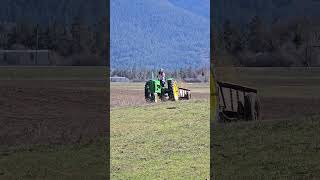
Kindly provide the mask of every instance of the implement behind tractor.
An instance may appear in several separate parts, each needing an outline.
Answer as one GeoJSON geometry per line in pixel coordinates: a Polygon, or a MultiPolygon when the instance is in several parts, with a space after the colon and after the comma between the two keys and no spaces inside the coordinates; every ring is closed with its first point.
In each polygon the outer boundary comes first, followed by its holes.
{"type": "Polygon", "coordinates": [[[246,121],[255,120],[260,120],[261,116],[261,107],[260,102],[257,95],[257,90],[252,88],[242,86],[218,81],[219,97],[219,112],[218,116],[220,121],[224,122],[228,122],[240,120],[248,120],[246,121]]]}
{"type": "Polygon", "coordinates": [[[173,78],[169,78],[166,83],[167,87],[161,85],[161,81],[157,79],[153,79],[146,82],[145,87],[145,98],[147,102],[158,102],[159,100],[164,101],[170,100],[172,101],[176,101],[184,99],[189,100],[191,97],[191,93],[189,89],[181,88],[178,87],[177,83],[173,78]]]}

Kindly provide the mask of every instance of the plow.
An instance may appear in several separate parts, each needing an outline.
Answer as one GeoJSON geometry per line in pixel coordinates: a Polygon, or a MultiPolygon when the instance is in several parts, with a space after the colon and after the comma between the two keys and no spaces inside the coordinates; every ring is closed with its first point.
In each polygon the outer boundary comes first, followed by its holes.
{"type": "Polygon", "coordinates": [[[160,101],[172,101],[187,100],[191,99],[191,91],[188,89],[179,87],[176,80],[172,78],[168,78],[170,79],[167,79],[165,85],[161,85],[161,80],[157,79],[152,79],[146,82],[145,87],[145,100],[150,103],[156,103],[160,101]]]}

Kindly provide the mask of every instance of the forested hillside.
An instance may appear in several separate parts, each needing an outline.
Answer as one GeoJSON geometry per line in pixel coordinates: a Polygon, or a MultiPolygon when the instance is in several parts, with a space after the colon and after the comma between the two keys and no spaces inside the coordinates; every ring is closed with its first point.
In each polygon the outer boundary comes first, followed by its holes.
{"type": "MultiPolygon", "coordinates": [[[[166,69],[173,69],[191,67],[205,66],[209,64],[209,44],[210,40],[209,31],[209,18],[205,17],[194,12],[176,5],[167,0],[137,0],[133,1],[129,0],[112,0],[111,5],[111,66],[118,69],[127,68],[159,68],[160,66],[166,69]]],[[[194,1],[193,6],[199,5],[194,1]]]]}
{"type": "Polygon", "coordinates": [[[106,15],[106,11],[107,1],[95,0],[94,1],[90,0],[1,0],[0,13],[0,22],[27,22],[45,24],[56,22],[63,24],[71,24],[75,16],[81,16],[86,23],[94,24],[97,20],[106,15]]]}
{"type": "MultiPolygon", "coordinates": [[[[179,0],[110,0],[111,10],[111,62],[112,68],[120,69],[135,68],[156,68],[160,67],[171,69],[205,66],[209,65],[209,0],[196,1],[192,0],[183,1],[179,0]]],[[[106,48],[107,37],[106,22],[106,1],[74,0],[57,0],[53,1],[31,0],[3,0],[0,9],[0,49],[50,49],[50,64],[61,65],[104,65],[107,59],[106,48]]],[[[0,54],[0,65],[8,65],[19,64],[20,61],[9,56],[0,54]]],[[[36,63],[31,60],[28,64],[36,63]]]]}
{"type": "Polygon", "coordinates": [[[0,50],[20,50],[19,52],[11,52],[9,53],[1,51],[0,56],[0,65],[105,65],[107,60],[107,48],[106,44],[108,35],[106,27],[107,19],[107,14],[106,10],[107,5],[105,1],[73,0],[58,0],[52,1],[30,0],[2,0],[0,10],[0,50]],[[34,49],[49,50],[47,54],[41,53],[25,53],[20,51],[23,50],[36,50],[34,49]]]}
{"type": "Polygon", "coordinates": [[[226,0],[222,1],[215,1],[213,22],[215,30],[214,42],[216,43],[216,53],[219,65],[231,64],[239,66],[320,66],[320,47],[320,24],[318,20],[320,16],[320,1],[310,0],[301,1],[297,0],[226,0]]]}

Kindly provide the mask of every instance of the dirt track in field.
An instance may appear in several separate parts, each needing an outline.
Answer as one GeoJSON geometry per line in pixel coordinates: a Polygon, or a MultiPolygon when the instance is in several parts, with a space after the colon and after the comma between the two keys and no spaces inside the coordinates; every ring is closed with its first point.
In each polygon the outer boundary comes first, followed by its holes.
{"type": "Polygon", "coordinates": [[[262,97],[261,100],[263,110],[262,113],[262,119],[266,119],[270,120],[275,119],[286,119],[299,118],[303,117],[306,118],[310,117],[314,115],[319,115],[320,113],[320,98],[290,98],[282,97],[284,98],[277,97],[273,98],[267,97],[262,97]]]}
{"type": "MultiPolygon", "coordinates": [[[[111,84],[111,99],[110,104],[111,108],[125,106],[136,106],[145,105],[147,104],[144,97],[144,84],[140,83],[119,84],[115,83],[116,84],[111,84]]],[[[210,94],[209,85],[207,84],[194,84],[190,85],[184,85],[183,87],[190,89],[192,94],[192,99],[197,100],[205,100],[203,99],[209,100],[209,92],[210,94]]]]}
{"type": "Polygon", "coordinates": [[[0,145],[5,146],[27,144],[63,144],[93,141],[99,136],[101,137],[105,131],[105,126],[107,114],[107,104],[108,98],[105,88],[107,84],[103,81],[73,81],[51,80],[47,81],[43,80],[26,80],[24,81],[0,81],[0,145]]]}
{"type": "MultiPolygon", "coordinates": [[[[320,114],[320,95],[318,92],[317,87],[313,87],[309,84],[305,84],[301,89],[301,86],[282,86],[283,84],[276,81],[272,84],[266,84],[262,85],[260,84],[256,84],[256,88],[261,92],[259,94],[262,107],[262,119],[270,120],[281,119],[288,119],[286,120],[295,119],[308,118],[312,116],[320,114]]],[[[313,82],[317,84],[319,82],[313,82]]]]}
{"type": "MultiPolygon", "coordinates": [[[[12,80],[8,81],[4,80],[0,80],[0,146],[7,146],[41,144],[60,144],[83,143],[94,141],[103,136],[107,127],[108,111],[108,105],[109,99],[111,107],[139,105],[145,105],[143,86],[140,89],[140,84],[133,87],[125,85],[123,86],[111,86],[111,97],[107,97],[107,81],[99,80],[12,80]]],[[[195,87],[193,95],[193,99],[209,99],[209,88],[195,87]]]]}

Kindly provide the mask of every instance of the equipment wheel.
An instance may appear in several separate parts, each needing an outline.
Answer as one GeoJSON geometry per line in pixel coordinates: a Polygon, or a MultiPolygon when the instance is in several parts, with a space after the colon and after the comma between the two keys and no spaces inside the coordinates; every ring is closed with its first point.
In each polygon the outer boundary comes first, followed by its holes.
{"type": "Polygon", "coordinates": [[[245,96],[245,103],[244,107],[245,113],[245,119],[248,120],[260,120],[261,116],[260,111],[260,102],[256,94],[250,93],[249,94],[245,96]]]}

